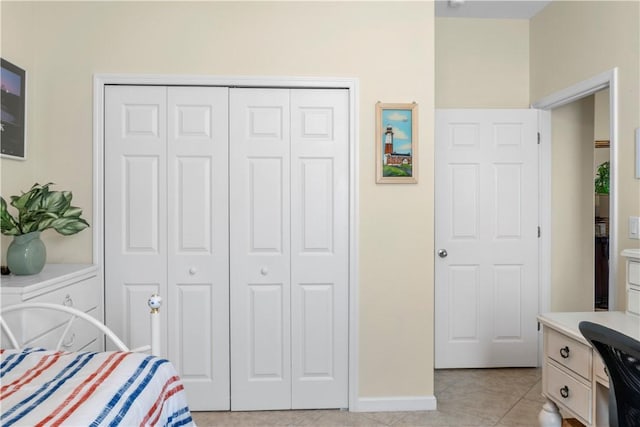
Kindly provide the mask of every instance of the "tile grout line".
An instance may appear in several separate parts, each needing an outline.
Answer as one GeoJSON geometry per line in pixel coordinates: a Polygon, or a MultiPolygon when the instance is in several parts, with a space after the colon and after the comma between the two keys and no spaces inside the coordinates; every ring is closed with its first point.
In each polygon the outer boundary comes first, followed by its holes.
{"type": "Polygon", "coordinates": [[[524,400],[527,395],[533,388],[537,386],[538,380],[529,387],[526,392],[523,393],[520,397],[502,416],[494,426],[499,426],[504,418],[520,403],[524,400]]]}

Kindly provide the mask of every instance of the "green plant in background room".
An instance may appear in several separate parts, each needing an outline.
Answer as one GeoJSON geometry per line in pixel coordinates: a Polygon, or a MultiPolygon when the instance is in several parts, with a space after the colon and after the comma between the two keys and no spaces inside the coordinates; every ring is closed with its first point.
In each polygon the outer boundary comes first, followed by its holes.
{"type": "Polygon", "coordinates": [[[82,209],[71,205],[72,195],[71,191],[52,191],[48,188],[54,183],[42,185],[35,183],[30,190],[18,196],[14,195],[10,197],[10,203],[17,211],[17,216],[12,215],[8,210],[7,202],[0,196],[0,233],[15,237],[7,249],[7,262],[10,272],[19,275],[38,274],[42,269],[46,261],[46,249],[44,244],[40,239],[40,232],[51,228],[63,235],[73,235],[88,227],[88,222],[81,217],[82,209]]]}
{"type": "Polygon", "coordinates": [[[609,183],[610,169],[610,165],[609,160],[599,165],[596,176],[595,181],[595,194],[609,194],[609,183]]]}

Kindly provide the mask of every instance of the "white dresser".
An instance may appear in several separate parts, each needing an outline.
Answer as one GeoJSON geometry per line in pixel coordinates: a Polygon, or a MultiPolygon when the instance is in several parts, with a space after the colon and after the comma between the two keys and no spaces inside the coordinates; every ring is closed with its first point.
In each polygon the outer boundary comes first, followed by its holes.
{"type": "MultiPolygon", "coordinates": [[[[23,302],[43,302],[67,305],[83,311],[102,321],[102,299],[99,280],[97,276],[98,266],[82,264],[47,264],[40,274],[25,276],[1,276],[0,281],[2,307],[23,302]]],[[[8,313],[5,318],[17,337],[25,346],[51,348],[57,344],[67,316],[59,313],[48,313],[42,310],[30,310],[23,313],[8,313]]],[[[93,327],[81,321],[76,321],[72,326],[61,349],[72,351],[85,350],[98,351],[103,350],[103,340],[93,327]]],[[[0,342],[0,346],[6,343],[4,333],[0,342]]]]}
{"type": "Polygon", "coordinates": [[[587,426],[603,427],[608,425],[608,379],[601,359],[580,332],[578,326],[582,320],[600,324],[618,331],[640,341],[640,250],[625,250],[621,254],[627,258],[626,271],[627,310],[623,312],[559,312],[542,314],[537,318],[544,328],[543,335],[544,354],[543,365],[542,392],[547,400],[540,414],[540,426],[560,426],[561,422],[558,408],[565,417],[574,417],[587,426]]]}

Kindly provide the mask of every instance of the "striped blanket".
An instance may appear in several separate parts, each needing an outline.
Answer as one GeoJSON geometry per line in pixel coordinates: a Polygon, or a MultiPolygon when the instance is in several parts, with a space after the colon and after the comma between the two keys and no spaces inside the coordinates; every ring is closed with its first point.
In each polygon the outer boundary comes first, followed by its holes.
{"type": "Polygon", "coordinates": [[[53,351],[38,349],[0,350],[0,425],[5,426],[156,426],[172,426],[193,425],[182,383],[172,364],[164,359],[139,353],[119,352],[84,352],[80,353],[53,351]]]}

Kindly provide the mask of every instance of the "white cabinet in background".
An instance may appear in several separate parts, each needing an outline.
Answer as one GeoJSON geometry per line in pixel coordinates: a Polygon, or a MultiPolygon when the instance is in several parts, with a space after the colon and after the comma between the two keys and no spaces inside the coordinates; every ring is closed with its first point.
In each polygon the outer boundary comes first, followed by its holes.
{"type": "MultiPolygon", "coordinates": [[[[84,311],[102,322],[102,304],[101,291],[97,274],[97,267],[93,265],[69,264],[47,264],[39,274],[23,276],[1,276],[2,307],[20,303],[33,302],[42,302],[66,305],[84,311]]],[[[29,310],[21,313],[6,313],[5,319],[20,342],[29,347],[55,348],[68,318],[65,314],[35,310],[29,310]]],[[[60,350],[73,351],[99,351],[103,349],[102,337],[95,328],[84,322],[74,322],[60,350]]],[[[2,345],[6,338],[2,336],[2,345]]]]}
{"type": "Polygon", "coordinates": [[[640,249],[627,249],[622,251],[622,256],[626,258],[626,280],[627,302],[627,312],[640,316],[640,249]]]}

